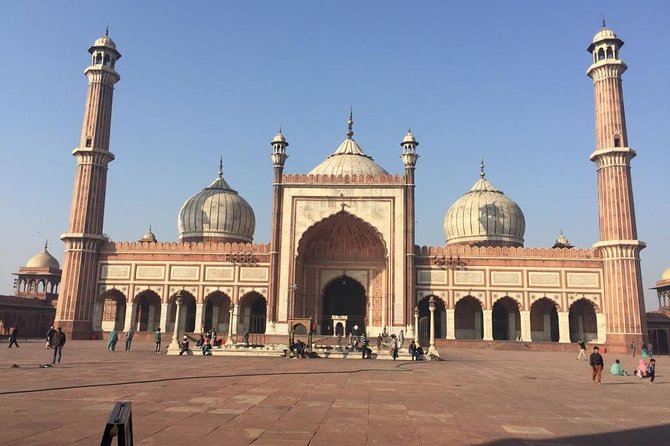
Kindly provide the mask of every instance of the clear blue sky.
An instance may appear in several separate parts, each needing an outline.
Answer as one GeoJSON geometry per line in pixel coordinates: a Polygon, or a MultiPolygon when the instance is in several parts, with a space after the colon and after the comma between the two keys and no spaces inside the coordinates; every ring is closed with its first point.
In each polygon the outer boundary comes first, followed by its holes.
{"type": "MultiPolygon", "coordinates": [[[[393,1],[113,2],[72,1],[4,2],[0,5],[0,133],[2,217],[0,221],[0,293],[11,293],[13,273],[49,240],[51,252],[61,261],[64,247],[58,236],[67,229],[75,163],[70,151],[78,144],[86,89],[87,48],[110,24],[110,33],[123,56],[117,66],[122,78],[115,91],[111,148],[117,159],[110,165],[105,230],[116,241],[137,240],[151,223],[159,240],[177,240],[177,216],[181,203],[215,178],[219,156],[223,154],[225,179],[256,209],[256,242],[269,241],[272,167],[268,157],[270,140],[280,125],[290,142],[287,172],[307,172],[337,147],[345,135],[348,106],[354,106],[355,137],[363,149],[390,172],[402,173],[399,142],[410,125],[421,144],[417,176],[417,244],[444,244],[442,224],[446,210],[478,177],[480,157],[485,157],[489,180],[519,204],[527,217],[526,246],[551,246],[561,229],[576,246],[589,247],[598,239],[595,166],[587,159],[594,146],[592,81],[584,74],[591,60],[586,50],[604,14],[609,24],[626,43],[621,54],[630,67],[623,80],[630,143],[639,153],[632,166],[639,236],[649,247],[642,252],[645,287],[650,288],[670,264],[669,155],[665,137],[669,124],[670,2],[577,1],[547,2],[529,1],[397,2],[393,1]]],[[[655,291],[645,290],[648,309],[657,308],[655,291]]]]}

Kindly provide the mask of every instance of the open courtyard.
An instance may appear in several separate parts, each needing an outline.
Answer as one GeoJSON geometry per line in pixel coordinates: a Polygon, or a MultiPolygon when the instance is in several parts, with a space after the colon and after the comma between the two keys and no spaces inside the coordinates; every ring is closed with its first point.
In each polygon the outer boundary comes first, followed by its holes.
{"type": "MultiPolygon", "coordinates": [[[[667,444],[670,433],[670,358],[657,358],[657,383],[630,377],[614,377],[604,372],[602,386],[592,383],[587,360],[575,360],[576,353],[564,353],[459,349],[442,352],[445,362],[411,362],[407,361],[215,357],[154,355],[152,342],[136,340],[131,351],[108,352],[103,341],[69,341],[64,348],[62,364],[51,368],[39,368],[40,363],[51,362],[51,352],[40,342],[21,343],[21,349],[8,349],[6,343],[0,344],[0,405],[3,414],[0,444],[27,445],[99,445],[105,425],[115,401],[131,400],[135,445],[344,445],[355,444],[388,445],[450,444],[526,445],[667,444]]],[[[605,354],[606,369],[618,356],[626,369],[632,371],[638,357],[605,354]]]]}

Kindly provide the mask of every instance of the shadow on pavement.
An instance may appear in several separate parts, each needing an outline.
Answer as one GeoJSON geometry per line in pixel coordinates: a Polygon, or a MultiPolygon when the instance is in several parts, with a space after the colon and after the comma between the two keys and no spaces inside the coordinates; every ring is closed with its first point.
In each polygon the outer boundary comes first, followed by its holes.
{"type": "MultiPolygon", "coordinates": [[[[670,424],[656,426],[610,432],[598,434],[594,434],[559,437],[555,437],[544,439],[528,439],[514,438],[498,440],[482,444],[485,446],[559,446],[605,445],[609,446],[620,445],[657,445],[668,444],[670,436],[670,424]]],[[[595,405],[593,410],[602,410],[595,405]]]]}

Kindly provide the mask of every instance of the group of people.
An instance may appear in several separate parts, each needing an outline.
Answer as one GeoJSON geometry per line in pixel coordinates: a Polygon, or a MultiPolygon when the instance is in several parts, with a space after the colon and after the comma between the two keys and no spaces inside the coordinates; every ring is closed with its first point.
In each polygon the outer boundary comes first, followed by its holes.
{"type": "MultiPolygon", "coordinates": [[[[640,379],[650,378],[650,384],[655,382],[656,360],[652,357],[648,362],[644,359],[640,359],[637,369],[632,373],[640,379]]],[[[601,354],[598,346],[594,346],[593,351],[589,358],[589,362],[592,369],[592,379],[595,383],[600,384],[601,380],[602,371],[604,367],[604,360],[601,354]]],[[[619,359],[616,359],[610,368],[610,374],[617,376],[629,376],[622,366],[619,359]]],[[[580,339],[580,354],[581,356],[582,344],[580,339]]]]}
{"type": "MultiPolygon", "coordinates": [[[[117,332],[114,328],[109,332],[107,347],[108,351],[115,351],[116,346],[119,337],[117,332]]],[[[125,350],[126,352],[130,351],[131,346],[133,338],[135,333],[133,329],[129,328],[125,333],[125,350]]],[[[159,335],[158,344],[160,343],[160,334],[159,335]]],[[[160,333],[160,328],[158,329],[158,333],[160,333]]],[[[160,349],[158,345],[158,350],[160,349]]]]}

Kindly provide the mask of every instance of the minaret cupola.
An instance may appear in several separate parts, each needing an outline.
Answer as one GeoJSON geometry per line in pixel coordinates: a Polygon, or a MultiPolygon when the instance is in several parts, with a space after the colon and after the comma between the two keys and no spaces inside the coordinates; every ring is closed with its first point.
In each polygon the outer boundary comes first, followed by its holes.
{"type": "Polygon", "coordinates": [[[116,50],[116,45],[108,35],[108,29],[107,29],[104,36],[98,38],[88,50],[92,57],[91,66],[98,68],[101,66],[114,70],[116,61],[121,58],[121,54],[116,50]]]}
{"type": "Polygon", "coordinates": [[[271,143],[272,148],[272,152],[270,156],[274,166],[283,167],[288,156],[286,153],[286,149],[289,144],[287,141],[280,128],[278,132],[273,139],[271,143]]]}
{"type": "Polygon", "coordinates": [[[403,150],[401,157],[404,165],[407,168],[411,168],[415,167],[417,161],[420,155],[416,151],[417,146],[418,148],[419,142],[415,138],[410,128],[400,144],[403,150]]]}

